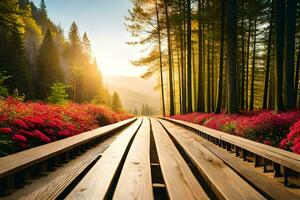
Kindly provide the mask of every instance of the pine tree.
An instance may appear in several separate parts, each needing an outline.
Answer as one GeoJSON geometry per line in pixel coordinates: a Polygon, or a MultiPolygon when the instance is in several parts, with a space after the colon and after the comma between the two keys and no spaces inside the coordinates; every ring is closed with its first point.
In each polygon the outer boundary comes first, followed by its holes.
{"type": "Polygon", "coordinates": [[[237,113],[239,108],[238,104],[237,87],[237,71],[236,73],[237,65],[237,32],[237,2],[234,0],[226,0],[227,8],[227,29],[226,27],[227,32],[226,36],[227,40],[227,44],[228,64],[228,80],[227,84],[228,94],[228,112],[231,113],[237,113]]]}
{"type": "Polygon", "coordinates": [[[276,82],[275,89],[275,109],[276,111],[280,111],[284,110],[283,95],[283,89],[282,85],[283,83],[283,72],[284,42],[284,31],[285,5],[284,1],[278,0],[276,0],[276,16],[275,20],[276,28],[276,57],[275,78],[276,82]]]}
{"type": "Polygon", "coordinates": [[[191,0],[187,0],[186,2],[187,6],[187,15],[186,13],[187,19],[187,91],[188,89],[187,94],[187,112],[192,112],[192,90],[192,27],[191,4],[191,0]]]}
{"type": "Polygon", "coordinates": [[[174,97],[173,84],[173,71],[172,54],[171,37],[171,28],[169,18],[169,8],[168,10],[169,4],[169,0],[164,0],[165,15],[166,21],[167,36],[168,44],[168,57],[169,75],[169,92],[170,104],[169,102],[170,108],[170,115],[174,115],[175,113],[174,97]]]}
{"type": "Polygon", "coordinates": [[[48,26],[48,17],[46,4],[44,0],[41,0],[40,3],[40,7],[38,21],[40,25],[41,23],[43,33],[45,33],[49,27],[48,26]]]}
{"type": "Polygon", "coordinates": [[[81,62],[82,51],[81,46],[81,42],[79,34],[79,30],[77,25],[74,21],[70,27],[69,36],[69,44],[67,52],[67,58],[69,67],[70,75],[69,80],[72,87],[72,91],[71,98],[76,102],[81,102],[82,100],[81,86],[82,84],[81,79],[82,75],[81,62]]]}
{"type": "Polygon", "coordinates": [[[291,109],[296,107],[294,84],[293,79],[294,79],[295,61],[295,43],[296,21],[296,17],[297,1],[295,0],[287,0],[286,19],[286,41],[285,50],[284,75],[285,85],[284,83],[285,88],[284,91],[285,101],[285,105],[287,109],[291,109]]]}
{"type": "Polygon", "coordinates": [[[108,96],[107,92],[104,87],[103,78],[101,72],[98,68],[98,66],[96,60],[94,60],[94,63],[88,65],[87,77],[87,92],[88,96],[87,98],[89,101],[93,99],[94,97],[99,96],[97,97],[103,99],[101,100],[102,104],[107,104],[107,96],[108,96]]]}
{"type": "Polygon", "coordinates": [[[123,111],[123,109],[121,101],[119,96],[117,92],[116,91],[113,93],[112,100],[112,109],[117,112],[119,112],[123,111]]]}
{"type": "Polygon", "coordinates": [[[91,62],[92,51],[91,48],[91,43],[86,32],[84,32],[82,40],[82,51],[88,62],[91,62]]]}
{"type": "Polygon", "coordinates": [[[222,0],[221,5],[221,13],[222,11],[221,18],[221,28],[220,26],[221,32],[220,30],[221,35],[220,54],[219,75],[218,73],[218,77],[219,79],[218,82],[217,93],[217,97],[215,113],[217,113],[217,114],[221,112],[222,103],[223,89],[223,77],[224,59],[224,49],[225,25],[225,0],[222,0]]]}
{"type": "Polygon", "coordinates": [[[5,71],[10,78],[5,82],[11,94],[17,87],[21,93],[25,93],[27,98],[33,97],[33,93],[32,84],[28,71],[28,66],[26,61],[23,38],[24,29],[24,25],[23,18],[25,13],[20,11],[17,0],[4,0],[0,2],[0,36],[1,40],[0,45],[0,71],[5,71]]]}
{"type": "Polygon", "coordinates": [[[37,77],[35,82],[36,87],[37,97],[40,99],[45,99],[50,91],[50,88],[54,82],[62,82],[64,81],[64,77],[63,72],[60,66],[60,64],[58,52],[53,40],[52,35],[50,30],[47,30],[46,34],[43,40],[43,42],[39,51],[39,55],[37,61],[37,77]]]}

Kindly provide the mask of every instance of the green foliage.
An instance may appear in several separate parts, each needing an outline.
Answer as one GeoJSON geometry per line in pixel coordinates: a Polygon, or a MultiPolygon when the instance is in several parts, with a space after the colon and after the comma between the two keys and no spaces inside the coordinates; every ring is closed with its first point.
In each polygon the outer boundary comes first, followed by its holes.
{"type": "Polygon", "coordinates": [[[92,99],[92,103],[94,104],[101,105],[105,105],[109,107],[113,106],[112,105],[112,97],[108,91],[107,87],[106,89],[105,89],[100,93],[92,99]]]}
{"type": "Polygon", "coordinates": [[[25,100],[25,96],[24,92],[21,96],[19,93],[19,90],[16,88],[14,91],[13,95],[14,99],[18,100],[19,101],[24,101],[25,100]]]}
{"type": "Polygon", "coordinates": [[[18,150],[18,146],[15,142],[11,140],[11,136],[8,134],[0,134],[0,157],[7,156],[9,154],[11,154],[17,151],[18,150]]]}
{"type": "Polygon", "coordinates": [[[47,98],[48,102],[55,104],[61,104],[65,103],[68,97],[68,95],[66,91],[66,89],[70,87],[70,86],[64,84],[59,82],[55,82],[51,87],[51,91],[48,97],[47,98]]]}
{"type": "Polygon", "coordinates": [[[47,12],[46,5],[44,0],[41,0],[40,5],[40,7],[42,15],[45,15],[43,16],[47,17],[47,12]]]}
{"type": "Polygon", "coordinates": [[[117,92],[114,92],[112,98],[112,104],[111,106],[114,111],[119,112],[123,111],[123,109],[121,101],[119,96],[117,92]]]}
{"type": "Polygon", "coordinates": [[[0,3],[0,36],[1,40],[0,45],[0,71],[6,71],[8,75],[13,76],[5,82],[8,88],[11,93],[15,88],[19,88],[23,92],[30,95],[30,93],[32,90],[30,77],[29,77],[24,48],[23,34],[24,32],[24,22],[27,17],[27,12],[20,10],[18,4],[18,0],[2,0],[0,3]]]}
{"type": "Polygon", "coordinates": [[[4,81],[11,77],[12,76],[7,76],[6,77],[5,72],[0,72],[0,96],[3,97],[7,97],[9,95],[7,87],[4,85],[4,81]]]}
{"type": "Polygon", "coordinates": [[[221,129],[223,131],[228,133],[232,133],[233,134],[236,127],[236,124],[232,122],[230,123],[228,123],[222,126],[221,129]]]}

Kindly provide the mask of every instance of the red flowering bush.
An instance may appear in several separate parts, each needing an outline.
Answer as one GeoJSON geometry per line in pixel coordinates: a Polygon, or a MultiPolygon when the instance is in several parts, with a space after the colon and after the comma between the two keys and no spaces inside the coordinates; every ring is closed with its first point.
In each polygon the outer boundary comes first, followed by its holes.
{"type": "Polygon", "coordinates": [[[234,115],[206,113],[195,113],[184,115],[180,115],[172,116],[172,118],[178,119],[200,124],[205,126],[249,139],[269,145],[292,151],[296,153],[300,154],[300,110],[295,110],[297,111],[293,111],[282,113],[276,113],[272,111],[262,111],[248,112],[234,115]]]}
{"type": "Polygon", "coordinates": [[[282,140],[280,144],[280,147],[287,150],[290,150],[298,154],[300,154],[300,120],[294,124],[290,129],[290,131],[285,139],[282,140]]]}
{"type": "Polygon", "coordinates": [[[105,125],[115,123],[121,120],[127,119],[133,117],[124,113],[117,113],[104,106],[98,106],[90,104],[81,105],[73,103],[67,103],[63,105],[51,105],[39,102],[30,102],[24,103],[10,97],[5,100],[0,100],[0,156],[4,156],[13,153],[29,148],[37,146],[85,132],[105,125]]]}

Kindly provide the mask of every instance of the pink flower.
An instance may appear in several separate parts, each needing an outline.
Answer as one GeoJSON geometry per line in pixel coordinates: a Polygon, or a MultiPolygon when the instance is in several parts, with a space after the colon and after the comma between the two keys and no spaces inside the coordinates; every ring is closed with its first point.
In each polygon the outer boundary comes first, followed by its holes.
{"type": "Polygon", "coordinates": [[[12,133],[12,129],[10,128],[0,128],[0,132],[6,134],[12,133]]]}
{"type": "Polygon", "coordinates": [[[23,130],[19,130],[19,134],[20,134],[27,137],[33,137],[36,135],[32,132],[28,131],[21,129],[23,130]]]}
{"type": "Polygon", "coordinates": [[[283,149],[287,149],[288,139],[283,139],[280,143],[280,148],[283,149]]]}
{"type": "Polygon", "coordinates": [[[294,141],[294,143],[292,144],[297,145],[299,143],[300,145],[300,137],[297,137],[294,141]]]}
{"type": "Polygon", "coordinates": [[[15,121],[14,119],[14,124],[20,126],[21,128],[28,129],[29,128],[27,124],[22,120],[20,119],[16,119],[15,121]]]}
{"type": "Polygon", "coordinates": [[[16,134],[12,137],[12,141],[13,140],[17,142],[25,143],[27,140],[23,135],[16,134]]]}
{"type": "Polygon", "coordinates": [[[269,145],[271,145],[272,144],[270,140],[266,140],[265,139],[264,144],[269,145]]]}
{"type": "Polygon", "coordinates": [[[44,120],[42,118],[38,117],[25,117],[24,119],[28,125],[29,124],[31,127],[35,128],[37,126],[42,126],[40,127],[44,126],[44,120]]]}
{"type": "Polygon", "coordinates": [[[51,120],[48,124],[49,127],[52,128],[61,128],[63,124],[64,123],[60,120],[58,119],[51,119],[51,120]]]}
{"type": "Polygon", "coordinates": [[[291,148],[294,153],[300,154],[300,143],[298,143],[291,148]]]}
{"type": "Polygon", "coordinates": [[[69,130],[61,130],[63,131],[59,131],[57,135],[60,137],[67,137],[71,136],[71,134],[69,130]]]}
{"type": "Polygon", "coordinates": [[[0,116],[0,121],[5,121],[9,118],[6,117],[8,116],[3,114],[1,115],[0,116]]]}
{"type": "Polygon", "coordinates": [[[51,142],[50,138],[48,137],[38,130],[35,130],[34,132],[35,136],[41,140],[42,142],[47,143],[51,142]]]}
{"type": "Polygon", "coordinates": [[[54,130],[50,129],[46,129],[46,132],[50,135],[54,135],[55,131],[54,133],[54,130]]]}

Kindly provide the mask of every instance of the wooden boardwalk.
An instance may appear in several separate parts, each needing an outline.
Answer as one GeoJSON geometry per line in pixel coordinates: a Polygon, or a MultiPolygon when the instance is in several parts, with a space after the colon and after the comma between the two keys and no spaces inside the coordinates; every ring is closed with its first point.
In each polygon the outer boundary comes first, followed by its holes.
{"type": "Polygon", "coordinates": [[[299,178],[300,168],[300,156],[241,138],[193,124],[176,120],[166,119],[157,119],[144,117],[131,119],[101,128],[59,141],[12,155],[0,159],[0,199],[141,199],[215,199],[244,200],[267,199],[300,200],[299,178]]]}

